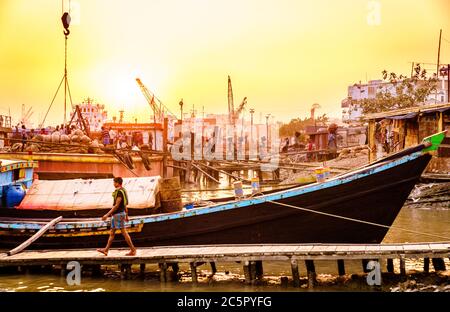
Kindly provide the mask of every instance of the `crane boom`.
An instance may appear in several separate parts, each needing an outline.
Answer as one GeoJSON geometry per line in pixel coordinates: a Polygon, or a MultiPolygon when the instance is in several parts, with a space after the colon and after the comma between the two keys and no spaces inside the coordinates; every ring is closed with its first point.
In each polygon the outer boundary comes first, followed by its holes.
{"type": "Polygon", "coordinates": [[[149,91],[139,78],[136,78],[136,81],[139,86],[141,90],[141,91],[149,104],[154,114],[155,118],[161,122],[163,119],[163,113],[161,107],[161,105],[158,106],[155,101],[155,95],[149,91]]]}
{"type": "Polygon", "coordinates": [[[233,94],[231,80],[230,76],[228,76],[228,104],[229,118],[231,123],[234,124],[234,109],[233,94]]]}
{"type": "Polygon", "coordinates": [[[247,97],[246,98],[245,96],[243,100],[234,114],[234,116],[237,120],[238,119],[240,114],[241,114],[244,109],[246,104],[247,104],[247,97]]]}

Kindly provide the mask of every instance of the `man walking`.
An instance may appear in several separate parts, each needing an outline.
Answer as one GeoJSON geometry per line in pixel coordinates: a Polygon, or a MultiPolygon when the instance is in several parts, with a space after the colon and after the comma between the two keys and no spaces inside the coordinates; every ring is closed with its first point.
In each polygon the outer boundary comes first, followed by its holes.
{"type": "Polygon", "coordinates": [[[110,211],[101,218],[105,221],[109,217],[111,217],[111,229],[108,241],[106,247],[103,249],[97,249],[98,252],[102,253],[106,256],[107,255],[115,236],[116,229],[120,229],[122,234],[130,248],[130,252],[125,255],[132,256],[136,255],[136,249],[133,244],[129,235],[125,227],[125,222],[128,221],[128,212],[127,208],[128,200],[126,190],[122,187],[123,179],[120,177],[114,177],[114,184],[115,190],[113,193],[114,205],[110,211]]]}

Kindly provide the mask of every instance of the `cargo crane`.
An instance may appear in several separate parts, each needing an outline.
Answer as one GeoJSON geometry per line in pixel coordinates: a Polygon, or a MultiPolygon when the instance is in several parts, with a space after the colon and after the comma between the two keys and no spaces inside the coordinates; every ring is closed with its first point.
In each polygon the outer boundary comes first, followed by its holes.
{"type": "Polygon", "coordinates": [[[22,104],[22,112],[21,117],[19,122],[24,125],[28,128],[32,127],[31,126],[31,117],[33,114],[32,107],[29,108],[28,111],[26,111],[25,106],[25,104],[22,104]]]}
{"type": "Polygon", "coordinates": [[[234,102],[233,97],[232,86],[230,76],[228,76],[228,104],[229,118],[232,125],[234,126],[237,120],[244,109],[246,104],[247,104],[247,97],[245,97],[239,106],[235,111],[234,108],[234,102]]]}
{"type": "Polygon", "coordinates": [[[136,81],[140,88],[142,93],[146,99],[150,106],[153,112],[154,116],[154,121],[159,120],[157,121],[162,122],[164,118],[164,114],[162,110],[162,103],[158,100],[161,104],[158,106],[155,101],[155,95],[147,89],[145,85],[143,84],[139,78],[136,78],[136,81]]]}

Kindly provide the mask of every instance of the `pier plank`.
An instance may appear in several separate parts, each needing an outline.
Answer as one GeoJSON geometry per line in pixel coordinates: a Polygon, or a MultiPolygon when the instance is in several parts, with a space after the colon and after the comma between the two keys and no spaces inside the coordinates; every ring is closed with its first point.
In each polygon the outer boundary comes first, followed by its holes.
{"type": "Polygon", "coordinates": [[[346,244],[306,244],[298,245],[294,244],[240,245],[166,246],[158,247],[139,248],[136,256],[130,257],[124,255],[128,252],[128,248],[111,249],[107,257],[93,249],[75,250],[30,250],[10,256],[0,252],[0,266],[6,266],[56,264],[66,263],[73,260],[88,264],[129,264],[174,262],[189,263],[219,261],[243,261],[290,260],[290,259],[321,260],[369,259],[415,257],[443,258],[449,256],[450,243],[443,242],[439,243],[431,243],[364,245],[346,244]]]}

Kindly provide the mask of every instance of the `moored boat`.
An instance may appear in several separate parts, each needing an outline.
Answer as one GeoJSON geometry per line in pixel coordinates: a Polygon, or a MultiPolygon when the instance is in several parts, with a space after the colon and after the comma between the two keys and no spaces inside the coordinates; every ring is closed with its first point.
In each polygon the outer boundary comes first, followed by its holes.
{"type": "MultiPolygon", "coordinates": [[[[400,152],[358,169],[322,182],[263,195],[259,195],[243,199],[216,203],[203,207],[163,214],[132,216],[128,225],[136,246],[217,244],[302,243],[380,243],[392,224],[412,189],[431,159],[429,143],[423,143],[417,146],[400,152]]],[[[74,218],[64,219],[33,244],[31,248],[75,248],[100,246],[105,241],[109,231],[109,224],[97,218],[74,218]]],[[[43,217],[26,218],[25,213],[22,218],[0,217],[0,246],[13,248],[28,238],[45,225],[51,219],[45,216],[45,210],[41,210],[43,217]]],[[[124,241],[117,240],[117,245],[124,245],[124,241]]],[[[433,139],[433,146],[439,144],[433,139]]]]}

